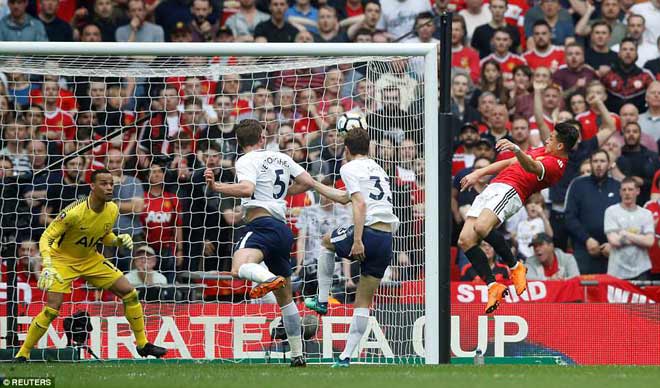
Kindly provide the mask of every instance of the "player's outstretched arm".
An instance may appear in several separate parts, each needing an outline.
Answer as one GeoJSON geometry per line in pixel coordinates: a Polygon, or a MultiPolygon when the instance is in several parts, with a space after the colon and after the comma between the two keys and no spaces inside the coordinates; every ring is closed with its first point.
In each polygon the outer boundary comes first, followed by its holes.
{"type": "Polygon", "coordinates": [[[313,187],[315,181],[308,172],[303,172],[294,178],[294,182],[289,188],[286,195],[296,195],[307,191],[313,187]]]}
{"type": "Polygon", "coordinates": [[[504,151],[509,151],[513,152],[517,160],[523,169],[528,172],[535,174],[537,177],[542,178],[544,173],[544,168],[542,163],[533,159],[531,156],[525,153],[521,150],[519,146],[506,139],[502,139],[496,144],[496,149],[501,152],[504,151]]]}
{"type": "Polygon", "coordinates": [[[493,163],[488,166],[474,171],[462,178],[460,182],[461,187],[461,191],[467,190],[475,184],[482,177],[490,175],[494,175],[498,173],[516,161],[516,158],[511,158],[509,159],[503,160],[493,163]]]}
{"type": "Polygon", "coordinates": [[[347,192],[342,190],[337,189],[327,186],[320,182],[314,180],[314,189],[320,194],[335,202],[343,204],[347,204],[352,201],[349,197],[347,192]]]}
{"type": "Polygon", "coordinates": [[[248,198],[252,196],[255,190],[255,183],[245,180],[243,180],[238,183],[228,183],[216,182],[212,169],[207,169],[204,174],[208,187],[212,190],[232,197],[243,198],[248,198]]]}

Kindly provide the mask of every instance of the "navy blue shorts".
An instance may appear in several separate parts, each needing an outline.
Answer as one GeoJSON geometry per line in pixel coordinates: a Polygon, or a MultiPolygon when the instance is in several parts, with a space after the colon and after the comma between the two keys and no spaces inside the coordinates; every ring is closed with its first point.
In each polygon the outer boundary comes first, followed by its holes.
{"type": "Polygon", "coordinates": [[[244,248],[258,249],[264,254],[264,261],[270,271],[274,274],[279,276],[288,277],[292,274],[292,270],[290,260],[290,253],[294,239],[293,234],[289,227],[283,222],[272,217],[261,217],[254,220],[246,225],[246,234],[235,244],[234,251],[244,248]]]}
{"type": "MultiPolygon", "coordinates": [[[[381,279],[384,274],[386,269],[390,264],[393,256],[392,249],[392,234],[389,232],[379,231],[365,226],[362,240],[365,247],[365,258],[361,263],[361,274],[375,277],[381,279]]],[[[341,227],[333,231],[331,237],[331,243],[335,246],[335,251],[338,257],[349,258],[354,239],[354,227],[352,224],[349,228],[341,227]]]]}

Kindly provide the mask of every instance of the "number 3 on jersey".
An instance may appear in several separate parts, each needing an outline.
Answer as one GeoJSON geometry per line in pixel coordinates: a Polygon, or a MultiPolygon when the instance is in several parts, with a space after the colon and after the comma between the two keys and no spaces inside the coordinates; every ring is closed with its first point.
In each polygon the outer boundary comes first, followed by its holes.
{"type": "MultiPolygon", "coordinates": [[[[370,193],[369,198],[375,200],[382,200],[385,195],[385,193],[381,185],[381,180],[379,176],[370,176],[369,179],[374,181],[374,188],[378,190],[378,194],[370,193]]],[[[386,199],[389,203],[392,203],[392,199],[389,195],[386,199]]]]}

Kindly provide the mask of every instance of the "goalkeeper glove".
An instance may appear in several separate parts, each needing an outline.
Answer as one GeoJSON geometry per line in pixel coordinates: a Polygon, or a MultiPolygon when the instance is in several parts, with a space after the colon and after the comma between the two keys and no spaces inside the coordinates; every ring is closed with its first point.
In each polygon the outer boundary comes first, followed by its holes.
{"type": "Polygon", "coordinates": [[[50,266],[45,266],[42,270],[41,274],[38,280],[38,288],[47,292],[52,286],[56,280],[60,283],[63,283],[63,279],[54,267],[50,266]]]}
{"type": "Polygon", "coordinates": [[[128,234],[120,234],[115,241],[115,246],[119,246],[132,250],[133,246],[133,242],[132,237],[128,234]]]}

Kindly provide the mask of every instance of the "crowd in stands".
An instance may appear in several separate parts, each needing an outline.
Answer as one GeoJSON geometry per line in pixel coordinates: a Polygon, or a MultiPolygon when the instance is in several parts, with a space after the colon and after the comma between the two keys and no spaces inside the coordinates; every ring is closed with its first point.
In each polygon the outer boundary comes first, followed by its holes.
{"type": "MultiPolygon", "coordinates": [[[[0,41],[131,42],[280,42],[439,43],[438,14],[454,10],[452,25],[451,129],[454,137],[452,215],[457,232],[474,198],[488,183],[487,179],[462,193],[457,184],[466,173],[514,155],[495,151],[496,142],[505,137],[525,150],[541,146],[557,122],[573,118],[582,124],[581,140],[570,156],[565,176],[558,185],[530,198],[524,209],[503,227],[516,254],[528,263],[530,279],[565,279],[582,274],[606,273],[624,279],[646,280],[660,277],[660,247],[654,236],[660,216],[660,157],[660,1],[604,0],[365,0],[91,0],[9,0],[0,7],[0,41]]],[[[234,123],[250,118],[263,122],[269,148],[287,153],[318,179],[342,188],[338,173],[343,161],[343,141],[336,131],[336,117],[349,110],[363,111],[373,134],[372,154],[392,177],[395,210],[402,224],[395,238],[396,257],[386,275],[388,282],[423,278],[424,242],[424,183],[422,67],[417,58],[388,61],[368,76],[364,64],[258,73],[226,73],[219,77],[118,78],[0,73],[0,119],[1,123],[0,178],[32,173],[125,125],[131,129],[62,164],[62,168],[38,175],[18,187],[15,201],[3,201],[3,221],[21,225],[16,254],[21,281],[35,285],[39,272],[38,237],[61,209],[88,193],[90,171],[105,165],[115,177],[115,197],[120,209],[117,232],[131,234],[137,243],[133,252],[106,248],[104,252],[139,287],[206,284],[205,293],[185,298],[232,299],[224,290],[240,287],[230,280],[199,281],[195,274],[228,271],[233,243],[241,237],[240,201],[208,191],[202,172],[211,167],[220,181],[234,181],[233,163],[241,153],[233,132],[234,123]]],[[[320,235],[351,220],[349,210],[306,193],[287,198],[289,223],[298,239],[291,253],[298,293],[313,295],[320,235]]],[[[346,259],[337,268],[336,298],[349,298],[356,285],[358,268],[346,259]]],[[[480,280],[460,250],[455,257],[462,281],[480,280]]],[[[481,243],[498,278],[508,278],[508,269],[499,262],[492,247],[481,243]]],[[[178,296],[145,290],[142,297],[162,300],[178,296]]],[[[237,58],[218,56],[209,62],[237,66],[237,58]]]]}

